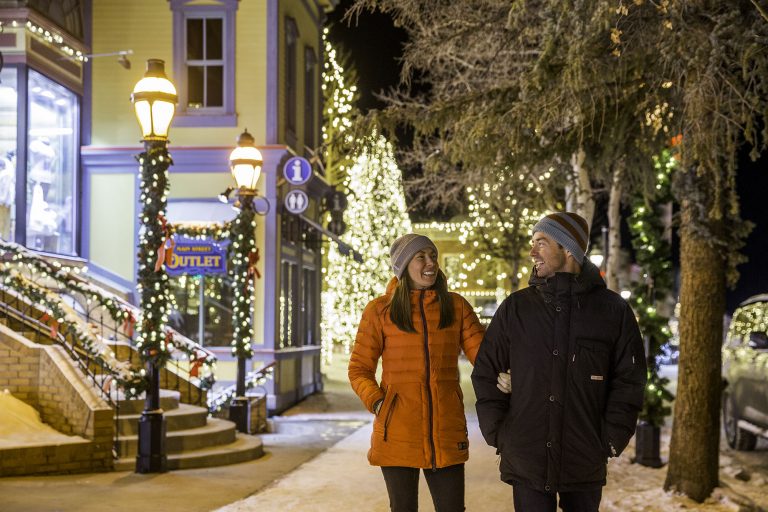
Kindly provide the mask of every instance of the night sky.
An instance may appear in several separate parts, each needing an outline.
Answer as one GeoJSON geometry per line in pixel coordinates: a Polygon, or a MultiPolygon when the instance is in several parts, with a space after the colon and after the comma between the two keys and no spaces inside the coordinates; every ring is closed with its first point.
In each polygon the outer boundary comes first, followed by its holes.
{"type": "MultiPolygon", "coordinates": [[[[331,41],[348,54],[358,73],[358,86],[361,94],[359,107],[365,111],[382,106],[373,94],[398,85],[400,66],[398,61],[405,36],[404,31],[394,27],[388,15],[366,13],[350,26],[341,22],[344,12],[353,3],[349,0],[344,0],[329,16],[331,41]]],[[[744,151],[741,159],[737,184],[742,203],[742,218],[750,220],[757,225],[748,238],[745,252],[749,258],[749,262],[739,267],[741,277],[736,289],[727,291],[727,309],[731,313],[740,302],[753,295],[768,292],[768,153],[756,162],[751,162],[747,156],[748,151],[744,151]]]]}

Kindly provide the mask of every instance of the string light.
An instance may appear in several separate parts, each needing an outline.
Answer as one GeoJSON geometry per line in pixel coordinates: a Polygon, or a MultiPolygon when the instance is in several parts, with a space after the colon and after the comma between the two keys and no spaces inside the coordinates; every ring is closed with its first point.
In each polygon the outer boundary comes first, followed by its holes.
{"type": "MultiPolygon", "coordinates": [[[[323,78],[324,110],[326,120],[323,129],[325,167],[333,181],[341,184],[347,195],[354,198],[344,212],[344,219],[349,227],[340,238],[366,256],[362,264],[340,253],[336,244],[331,244],[324,252],[321,328],[323,360],[331,361],[334,345],[342,347],[347,354],[351,349],[363,309],[368,302],[385,291],[385,287],[392,275],[389,265],[389,247],[395,239],[411,230],[411,223],[407,214],[401,172],[396,163],[392,146],[377,132],[356,141],[351,136],[352,119],[359,114],[354,105],[357,89],[347,78],[343,68],[338,61],[337,52],[327,39],[327,28],[324,32],[325,57],[323,78]]],[[[291,305],[281,300],[280,305],[282,316],[291,305]]]]}
{"type": "Polygon", "coordinates": [[[664,239],[665,228],[656,209],[646,204],[661,204],[671,201],[670,176],[674,170],[676,161],[671,152],[667,151],[653,161],[657,171],[654,181],[651,185],[652,197],[647,200],[641,193],[637,194],[633,202],[633,211],[628,220],[637,262],[641,268],[641,279],[633,284],[630,298],[641,331],[648,341],[648,375],[643,408],[640,414],[640,420],[655,426],[663,426],[664,418],[672,412],[669,403],[675,398],[668,389],[669,379],[659,376],[659,357],[663,349],[668,343],[672,334],[669,328],[669,318],[660,312],[658,306],[668,298],[672,290],[671,253],[669,242],[664,239]]]}

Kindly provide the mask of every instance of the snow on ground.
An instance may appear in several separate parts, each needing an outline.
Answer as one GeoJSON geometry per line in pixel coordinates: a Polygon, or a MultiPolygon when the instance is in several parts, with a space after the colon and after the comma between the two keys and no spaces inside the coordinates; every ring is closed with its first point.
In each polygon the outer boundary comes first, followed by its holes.
{"type": "MultiPolygon", "coordinates": [[[[635,512],[661,512],[685,510],[691,510],[711,512],[757,511],[768,510],[768,488],[765,474],[747,471],[735,458],[721,452],[720,459],[720,485],[702,505],[684,496],[665,492],[663,486],[666,475],[666,467],[659,469],[649,468],[631,463],[631,457],[634,453],[634,440],[625,453],[621,458],[610,460],[608,468],[608,482],[604,490],[601,511],[610,512],[628,511],[635,512]]],[[[667,426],[663,431],[661,457],[665,462],[668,458],[669,430],[667,426]]],[[[768,458],[768,453],[762,454],[768,458]]]]}
{"type": "Polygon", "coordinates": [[[0,448],[47,444],[57,444],[74,438],[61,433],[41,421],[39,413],[34,408],[12,396],[8,390],[4,390],[0,395],[0,448]]]}

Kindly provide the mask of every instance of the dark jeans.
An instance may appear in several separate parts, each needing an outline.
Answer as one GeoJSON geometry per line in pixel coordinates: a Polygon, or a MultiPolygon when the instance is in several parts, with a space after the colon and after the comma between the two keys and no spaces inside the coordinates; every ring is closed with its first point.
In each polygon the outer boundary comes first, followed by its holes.
{"type": "MultiPolygon", "coordinates": [[[[513,485],[514,508],[516,512],[555,512],[557,507],[557,493],[539,491],[519,485],[513,485]]],[[[565,492],[559,492],[559,506],[565,512],[598,512],[602,494],[602,488],[592,490],[565,492]]]]}
{"type": "MultiPolygon", "coordinates": [[[[464,512],[464,464],[460,464],[434,470],[428,469],[423,470],[436,512],[464,512]]],[[[390,503],[391,512],[416,512],[418,508],[418,493],[419,469],[406,467],[382,467],[390,503]]]]}

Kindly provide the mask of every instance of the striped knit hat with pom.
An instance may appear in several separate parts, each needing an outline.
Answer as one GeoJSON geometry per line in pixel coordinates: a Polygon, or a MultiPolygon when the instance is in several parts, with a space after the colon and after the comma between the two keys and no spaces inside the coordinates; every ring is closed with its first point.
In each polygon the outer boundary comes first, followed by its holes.
{"type": "Polygon", "coordinates": [[[540,232],[548,235],[572,254],[577,263],[582,264],[588,247],[589,237],[589,227],[586,220],[578,214],[571,212],[555,212],[544,217],[534,226],[533,233],[540,232]]]}

